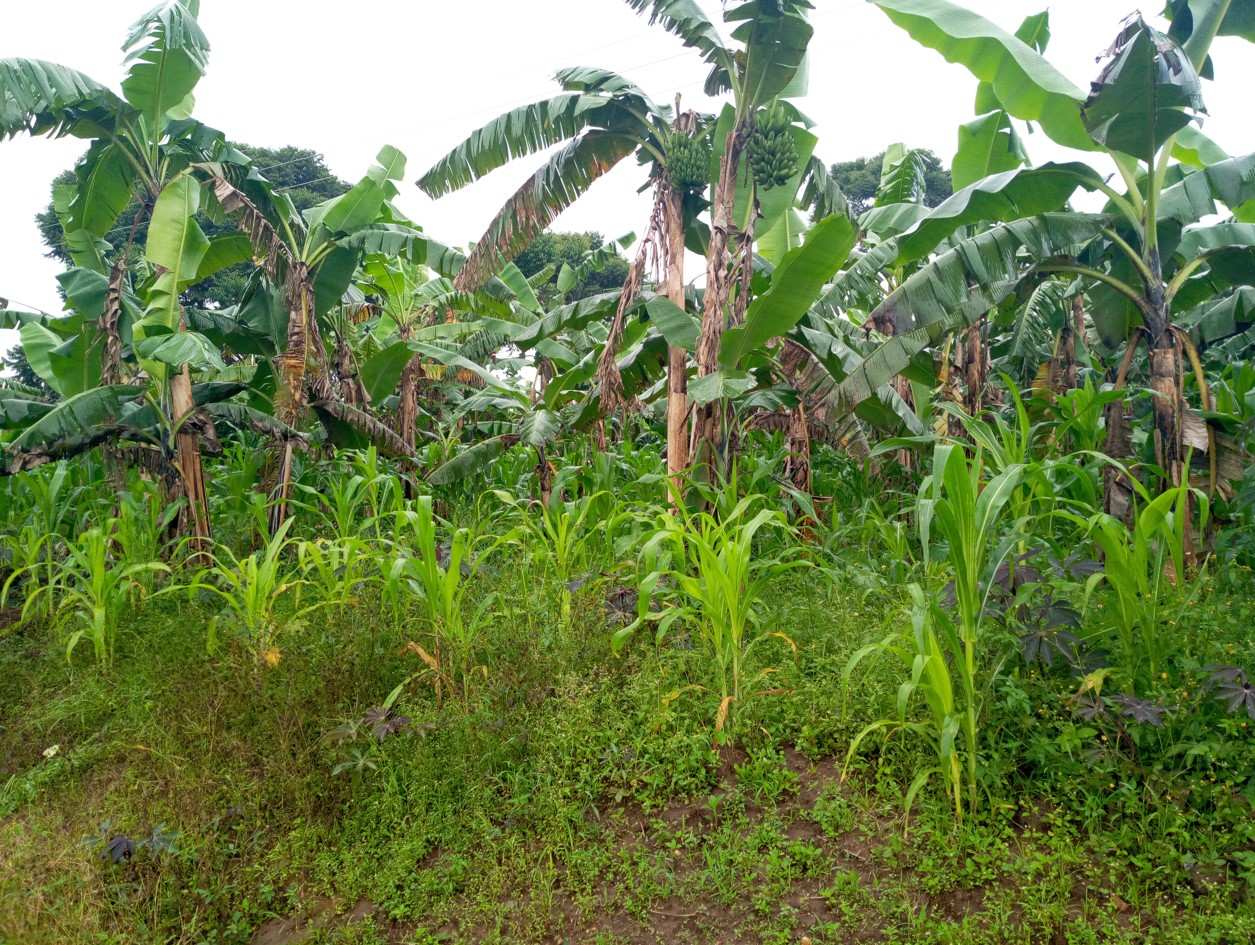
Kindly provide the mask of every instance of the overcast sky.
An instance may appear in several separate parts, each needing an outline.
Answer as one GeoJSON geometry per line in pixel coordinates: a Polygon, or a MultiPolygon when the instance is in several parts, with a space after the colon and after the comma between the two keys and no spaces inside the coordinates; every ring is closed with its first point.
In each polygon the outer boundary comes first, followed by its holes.
{"type": "MultiPolygon", "coordinates": [[[[196,116],[238,141],[276,148],[291,144],[320,151],[335,174],[351,182],[360,177],[383,143],[395,144],[410,158],[399,206],[432,235],[458,246],[476,238],[504,199],[538,166],[539,158],[525,159],[464,190],[433,203],[413,185],[417,175],[474,129],[506,109],[553,93],[553,70],[570,64],[614,68],[638,83],[659,103],[671,103],[678,91],[692,107],[709,106],[699,93],[706,70],[696,53],[631,11],[623,0],[360,0],[331,7],[293,0],[203,0],[200,20],[212,46],[209,71],[198,87],[196,116]]],[[[873,6],[860,0],[815,0],[810,94],[800,107],[818,123],[819,154],[830,162],[873,154],[896,140],[933,149],[949,164],[958,124],[971,119],[975,81],[964,69],[917,45],[873,6]]],[[[22,138],[0,144],[0,296],[31,307],[57,311],[56,263],[45,258],[33,217],[48,202],[50,181],[82,153],[82,141],[22,138]]],[[[41,0],[37,3],[7,4],[0,57],[30,57],[62,62],[116,88],[122,76],[120,45],[130,24],[147,9],[149,0],[41,0]]],[[[1050,7],[1053,37],[1047,57],[1083,89],[1097,73],[1096,58],[1108,47],[1136,0],[1056,0],[1050,7]]],[[[1250,97],[1255,89],[1255,48],[1236,39],[1221,40],[1214,49],[1217,81],[1204,87],[1210,114],[1203,130],[1233,154],[1255,151],[1250,97]]],[[[645,228],[649,198],[636,194],[643,169],[627,160],[556,222],[560,229],[596,229],[609,238],[645,228]]],[[[1044,0],[967,0],[967,5],[1013,32],[1025,15],[1041,12],[1044,0]]],[[[1059,158],[1065,154],[1037,133],[1026,140],[1033,161],[1059,158]]],[[[1163,7],[1162,0],[1145,0],[1147,16],[1163,7]]],[[[702,0],[717,15],[719,0],[702,0]]]]}

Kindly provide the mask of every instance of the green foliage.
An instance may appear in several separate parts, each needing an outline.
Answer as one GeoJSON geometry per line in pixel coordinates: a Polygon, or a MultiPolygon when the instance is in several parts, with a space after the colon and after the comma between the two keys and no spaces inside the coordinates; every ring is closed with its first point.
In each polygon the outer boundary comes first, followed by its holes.
{"type": "Polygon", "coordinates": [[[360,538],[349,536],[302,541],[297,545],[298,560],[308,586],[320,606],[334,609],[342,617],[350,605],[357,600],[368,581],[373,578],[376,569],[372,548],[360,538]]]}
{"type": "Polygon", "coordinates": [[[637,86],[617,74],[600,69],[576,68],[560,70],[555,77],[565,91],[549,99],[516,108],[477,130],[423,174],[418,185],[433,197],[462,188],[516,158],[561,145],[497,214],[467,260],[461,280],[472,289],[481,286],[491,274],[516,257],[595,181],[632,153],[651,154],[649,139],[654,138],[668,117],[637,86]]]}
{"type": "Polygon", "coordinates": [[[885,651],[900,657],[911,675],[899,690],[897,719],[873,722],[851,744],[846,767],[866,736],[885,727],[900,727],[921,735],[933,745],[939,763],[918,773],[907,795],[907,807],[930,774],[941,774],[959,822],[977,811],[981,779],[981,730],[987,699],[1003,662],[996,643],[991,644],[987,618],[995,574],[1011,555],[1020,535],[1003,531],[1005,512],[1025,471],[1022,463],[1011,463],[985,482],[983,455],[979,448],[971,459],[955,444],[938,444],[933,455],[932,472],[921,487],[916,512],[925,569],[936,554],[935,542],[944,542],[955,602],[952,614],[927,599],[923,588],[912,588],[911,630],[855,653],[844,671],[846,688],[853,669],[869,654],[885,651]],[[931,718],[928,725],[906,720],[906,705],[916,691],[923,696],[931,718]]]}
{"type": "Polygon", "coordinates": [[[44,236],[67,265],[62,316],[0,306],[0,323],[21,331],[29,383],[1,384],[0,580],[0,902],[0,940],[256,942],[290,930],[325,941],[740,939],[794,941],[1238,941],[1250,938],[1255,751],[1250,649],[1255,374],[1250,368],[1254,166],[1190,128],[1215,35],[1251,36],[1249,17],[1213,0],[1171,3],[1168,34],[1126,22],[1089,101],[1044,60],[1050,20],[1032,15],[1014,36],[945,0],[875,0],[894,23],[977,78],[975,120],[961,125],[951,187],[936,155],[904,146],[827,171],[802,111],[812,4],[801,0],[737,0],[717,24],[692,0],[629,0],[703,59],[720,114],[673,113],[620,74],[589,66],[561,70],[559,94],[491,120],[419,177],[430,195],[458,189],[525,154],[547,154],[467,254],[437,242],[398,211],[406,157],[389,145],[351,188],[307,151],[256,152],[191,119],[192,92],[208,61],[196,3],[171,0],[142,17],[127,38],[121,96],[64,67],[22,59],[0,62],[0,136],[77,134],[91,146],[55,190],[44,236]],[[621,299],[631,241],[544,231],[593,182],[631,155],[657,196],[643,245],[644,281],[621,299]],[[668,474],[664,452],[676,432],[725,456],[738,475],[714,485],[668,474]],[[1114,178],[1079,163],[1029,164],[1022,121],[1068,145],[1109,155],[1114,178]],[[677,241],[704,253],[734,232],[710,286],[683,271],[677,241]],[[729,191],[707,186],[734,133],[744,150],[729,191]],[[1177,468],[1161,459],[1169,412],[1185,435],[1177,468]],[[1078,188],[1104,194],[1102,212],[1079,214],[1067,205],[1078,188]],[[663,413],[682,400],[704,426],[679,430],[663,413]],[[84,639],[104,672],[75,671],[84,639]],[[208,521],[195,512],[204,468],[208,521]]]}
{"type": "Polygon", "coordinates": [[[1137,17],[1128,24],[1113,46],[1114,54],[1095,83],[1084,109],[1087,130],[1097,143],[1152,165],[1162,145],[1187,126],[1191,119],[1188,109],[1196,113],[1205,111],[1199,78],[1188,59],[1177,56],[1171,64],[1162,58],[1162,51],[1171,41],[1137,17]]]}
{"type": "Polygon", "coordinates": [[[764,345],[770,338],[782,336],[801,320],[820,294],[824,286],[845,262],[856,240],[856,227],[846,216],[831,216],[815,224],[803,245],[786,253],[773,274],[771,286],[749,305],[744,325],[730,328],[724,333],[719,354],[721,365],[727,370],[734,370],[745,355],[764,345]]]}
{"type": "Polygon", "coordinates": [[[384,501],[392,497],[394,488],[399,488],[399,483],[389,475],[368,464],[361,471],[347,476],[339,475],[317,485],[298,484],[300,491],[314,501],[301,504],[319,515],[324,526],[336,539],[343,540],[360,537],[365,530],[377,528],[384,513],[384,501]]]}
{"type": "Polygon", "coordinates": [[[444,686],[459,694],[464,707],[469,705],[470,680],[475,672],[488,676],[488,667],[476,663],[476,654],[495,595],[490,594],[482,598],[473,612],[468,614],[467,594],[472,579],[488,557],[513,537],[512,533],[493,539],[490,535],[478,542],[467,528],[452,529],[447,544],[440,544],[437,535],[437,521],[430,496],[420,496],[411,509],[398,514],[398,528],[403,524],[408,536],[400,546],[403,551],[393,565],[404,584],[422,607],[434,645],[428,650],[415,643],[411,645],[431,670],[438,690],[444,686]]]}
{"type": "Polygon", "coordinates": [[[600,251],[605,244],[602,234],[594,232],[572,233],[547,231],[534,238],[513,261],[522,274],[530,278],[552,266],[554,271],[536,290],[541,304],[547,309],[559,298],[564,302],[574,302],[620,288],[627,276],[629,263],[616,252],[605,260],[603,269],[586,272],[578,282],[564,291],[559,286],[562,269],[580,270],[588,254],[600,251]]]}
{"type": "Polygon", "coordinates": [[[189,586],[191,590],[203,590],[218,597],[224,606],[209,624],[208,648],[211,652],[217,649],[223,628],[236,631],[252,649],[256,668],[276,665],[282,656],[278,647],[281,637],[299,628],[299,618],[323,604],[319,601],[288,614],[281,611],[281,605],[305,582],[296,566],[287,560],[287,552],[297,541],[287,535],[293,520],[289,519],[267,540],[262,548],[246,556],[238,556],[229,548],[221,546],[208,556],[209,566],[201,570],[189,586]]]}
{"type": "Polygon", "coordinates": [[[32,367],[21,345],[16,345],[9,348],[0,358],[6,372],[11,373],[18,383],[49,400],[53,400],[58,396],[42,377],[32,367]]]}
{"type": "Polygon", "coordinates": [[[916,41],[941,53],[948,61],[965,63],[980,80],[991,83],[993,93],[1012,116],[1037,123],[1053,141],[1068,147],[1091,151],[1094,147],[1082,124],[1079,106],[1083,100],[1083,93],[1032,48],[988,21],[946,0],[873,0],[893,22],[909,32],[916,41]]]}
{"type": "Polygon", "coordinates": [[[0,592],[0,606],[7,605],[15,588],[19,586],[26,600],[22,613],[34,613],[46,619],[52,616],[56,608],[56,586],[57,560],[52,547],[56,537],[30,524],[25,524],[4,536],[4,551],[9,573],[0,592]]]}
{"type": "MultiPolygon", "coordinates": [[[[297,210],[304,211],[319,203],[347,192],[349,184],[330,172],[321,155],[312,150],[290,146],[274,149],[239,143],[230,144],[248,158],[262,175],[288,197],[297,210]]],[[[251,262],[242,262],[208,276],[183,291],[179,297],[186,308],[220,310],[234,305],[244,297],[251,276],[258,268],[251,262]]],[[[147,240],[149,221],[146,215],[140,213],[140,203],[128,195],[128,202],[112,224],[110,242],[122,252],[134,228],[134,245],[143,246],[147,240]]],[[[36,217],[36,222],[49,255],[68,266],[71,262],[69,240],[52,202],[36,217]]],[[[238,233],[234,221],[213,220],[202,210],[196,222],[211,241],[223,236],[238,233]]],[[[76,180],[74,170],[67,170],[53,179],[52,188],[72,186],[76,180]]]]}
{"type": "MultiPolygon", "coordinates": [[[[120,562],[127,566],[144,564],[161,560],[168,546],[171,526],[176,521],[182,507],[182,501],[162,503],[158,490],[137,475],[129,480],[127,490],[118,494],[118,512],[116,533],[113,537],[120,562]]],[[[154,574],[140,570],[137,579],[137,590],[145,594],[152,592],[154,574]]]]}
{"type": "MultiPolygon", "coordinates": [[[[653,567],[641,580],[636,620],[615,634],[614,645],[620,649],[640,627],[654,625],[656,642],[660,642],[677,621],[694,628],[712,665],[720,699],[714,725],[717,739],[729,738],[745,701],[758,694],[752,689],[777,670],[771,668],[752,670],[751,654],[774,639],[796,648],[786,632],[765,628],[760,611],[762,597],[770,580],[792,569],[807,567],[809,562],[793,558],[787,551],[773,554],[754,547],[764,539],[758,533],[779,532],[789,537],[790,528],[782,512],[759,507],[763,497],[751,494],[729,506],[719,518],[707,512],[662,513],[655,517],[655,531],[644,540],[642,555],[653,567]],[[667,605],[660,612],[650,609],[655,595],[667,605]]],[[[735,498],[735,481],[728,486],[735,498]]]]}
{"type": "MultiPolygon", "coordinates": [[[[874,206],[880,186],[886,151],[872,156],[833,164],[828,171],[849,202],[850,214],[857,219],[874,206]]],[[[948,172],[937,155],[925,148],[915,152],[921,156],[923,169],[923,188],[922,203],[928,207],[936,207],[952,194],[953,190],[948,172]]]]}
{"type": "MultiPolygon", "coordinates": [[[[83,932],[67,928],[63,909],[12,909],[4,921],[27,941],[192,929],[200,938],[252,938],[268,922],[303,914],[300,896],[286,891],[296,870],[355,908],[333,913],[322,933],[332,941],[370,940],[387,930],[499,926],[522,939],[558,929],[549,903],[568,896],[583,921],[649,929],[658,909],[731,910],[717,927],[784,941],[873,928],[909,941],[962,937],[985,922],[1004,939],[1050,933],[1079,894],[1090,918],[1077,931],[1129,923],[1189,942],[1205,927],[1244,930],[1245,914],[1230,899],[1246,886],[1251,755],[1240,655],[1252,605],[1244,580],[1188,589],[1187,621],[1163,610],[1163,680],[1144,671],[1130,691],[1119,660],[1078,681],[1068,659],[1021,661],[1015,636],[1045,591],[1080,606],[1085,585],[1019,553],[1020,541],[1092,556],[1088,517],[1008,512],[1080,507],[1054,457],[1066,439],[1039,401],[1009,402],[1002,416],[968,417],[985,469],[970,495],[973,460],[955,443],[913,508],[881,481],[817,445],[816,482],[840,484],[821,525],[787,526],[780,511],[778,442],[752,435],[740,479],[703,493],[711,513],[663,511],[656,451],[644,446],[586,460],[577,442],[555,458],[555,486],[570,497],[545,509],[513,498],[532,460],[487,469],[497,492],[465,504],[457,491],[397,501],[387,460],[369,453],[300,458],[295,475],[305,497],[342,495],[301,514],[278,557],[271,664],[254,676],[222,647],[204,654],[206,626],[226,627],[205,586],[234,587],[204,571],[190,601],[165,593],[126,605],[110,674],[69,673],[56,631],[36,623],[0,635],[0,743],[15,772],[0,783],[0,809],[39,829],[10,854],[43,903],[75,904],[83,932]],[[135,844],[131,858],[88,860],[83,901],[64,884],[64,865],[45,851],[90,837],[95,851],[135,844]],[[979,808],[970,809],[966,653],[975,653],[979,808]],[[710,745],[723,664],[733,694],[735,627],[741,627],[741,692],[710,745]],[[627,621],[659,627],[674,613],[656,646],[607,645],[627,621]],[[785,907],[811,887],[828,912],[812,920],[785,907]],[[995,479],[1019,463],[1026,467],[999,514],[995,479]],[[164,820],[176,846],[153,857],[141,843],[164,820]],[[842,667],[885,634],[885,660],[856,660],[842,690],[842,667]],[[384,584],[396,559],[397,624],[390,627],[384,584]],[[923,892],[949,904],[954,915],[906,908],[923,892]],[[976,552],[977,508],[993,518],[983,558],[976,552]],[[926,546],[908,526],[934,501],[926,546]],[[525,890],[538,905],[506,906],[499,889],[525,890]],[[597,891],[610,881],[624,906],[608,914],[597,891]],[[1186,891],[1198,863],[1208,867],[1208,893],[1186,891]],[[1019,586],[994,566],[1006,544],[1019,586]],[[965,633],[973,598],[978,619],[974,647],[965,633]],[[1199,911],[1160,909],[1164,894],[1199,911]],[[258,746],[264,746],[268,777],[257,779],[258,746]],[[885,816],[906,799],[911,817],[885,816]],[[1108,908],[1113,890],[1129,907],[1108,908]]],[[[1114,591],[1104,579],[1092,588],[1078,656],[1091,667],[1117,638],[1106,622],[1114,591]]],[[[63,527],[115,499],[65,466],[57,495],[73,496],[63,527]]],[[[226,502],[228,469],[254,460],[238,447],[210,470],[226,502]]],[[[7,500],[11,520],[32,514],[26,489],[7,500]]],[[[132,483],[141,522],[149,521],[148,487],[132,483]]],[[[55,466],[22,475],[51,480],[55,466]]]]}
{"type": "Polygon", "coordinates": [[[531,565],[537,574],[546,576],[560,594],[560,617],[563,627],[570,621],[573,593],[593,572],[595,562],[604,561],[605,548],[614,546],[621,526],[631,521],[633,515],[607,491],[590,491],[576,499],[561,502],[553,501],[550,505],[522,503],[512,494],[503,490],[493,490],[491,494],[508,510],[514,533],[532,556],[531,565]]]}
{"type": "Polygon", "coordinates": [[[926,599],[923,589],[911,584],[910,631],[892,635],[853,654],[843,673],[842,688],[848,692],[853,672],[866,656],[885,652],[899,658],[908,675],[898,690],[896,719],[880,719],[863,728],[851,742],[844,766],[846,772],[865,738],[881,730],[904,730],[920,737],[930,748],[935,763],[919,769],[906,794],[905,804],[908,817],[915,796],[932,775],[940,775],[948,796],[952,799],[956,823],[964,820],[964,790],[968,789],[967,809],[974,814],[977,784],[972,778],[972,764],[978,750],[965,711],[972,705],[974,680],[966,675],[963,645],[956,624],[941,608],[926,599]],[[907,719],[910,698],[919,693],[929,713],[925,722],[907,719]]]}
{"type": "Polygon", "coordinates": [[[1104,616],[1096,621],[1095,632],[1112,631],[1120,656],[1119,663],[1131,686],[1157,678],[1164,664],[1170,637],[1165,631],[1165,620],[1183,621],[1188,605],[1193,604],[1206,576],[1203,570],[1191,581],[1188,557],[1193,553],[1194,507],[1198,509],[1198,531],[1206,531],[1209,507],[1206,495],[1183,484],[1153,497],[1138,484],[1142,507],[1135,512],[1132,529],[1108,514],[1095,515],[1087,524],[1102,555],[1103,569],[1088,580],[1086,598],[1104,581],[1108,589],[1104,616]]]}
{"type": "Polygon", "coordinates": [[[113,663],[119,626],[124,616],[132,613],[137,600],[135,592],[144,588],[138,576],[146,572],[169,571],[168,566],[156,561],[127,562],[114,560],[110,547],[119,532],[117,519],[109,519],[104,526],[87,529],[66,545],[66,557],[57,563],[50,581],[29,591],[23,611],[24,617],[33,610],[41,594],[48,594],[56,601],[51,620],[65,637],[65,653],[67,661],[71,659],[75,648],[85,638],[91,642],[96,662],[102,669],[109,669],[113,663]]]}

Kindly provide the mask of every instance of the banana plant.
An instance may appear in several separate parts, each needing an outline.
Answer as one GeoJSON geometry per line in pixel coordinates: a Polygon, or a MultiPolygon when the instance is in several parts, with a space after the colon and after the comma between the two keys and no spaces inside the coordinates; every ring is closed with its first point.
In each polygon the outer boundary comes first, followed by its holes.
{"type": "MultiPolygon", "coordinates": [[[[375,329],[375,336],[386,338],[394,334],[397,340],[393,348],[403,365],[399,378],[398,433],[407,444],[414,446],[418,408],[417,397],[418,374],[421,369],[421,356],[409,350],[407,344],[414,333],[439,310],[431,300],[430,284],[431,276],[425,267],[412,265],[403,260],[394,262],[385,257],[375,257],[366,261],[363,270],[373,289],[379,292],[382,299],[379,323],[375,329]]],[[[389,385],[383,376],[391,377],[391,372],[370,370],[376,394],[383,394],[385,388],[396,387],[396,378],[389,385]]]]}
{"type": "MultiPolygon", "coordinates": [[[[413,448],[365,411],[347,404],[334,390],[320,321],[335,307],[341,305],[364,255],[387,253],[422,260],[444,248],[429,241],[393,209],[391,201],[398,195],[395,183],[404,176],[405,156],[393,147],[385,145],[364,177],[344,194],[300,213],[284,193],[270,185],[242,154],[229,147],[219,148],[212,160],[194,165],[193,172],[209,186],[220,212],[235,220],[262,265],[265,285],[255,286],[254,297],[264,309],[281,311],[279,321],[285,325],[274,359],[273,411],[277,421],[294,429],[303,422],[307,408],[313,406],[325,424],[342,424],[369,439],[380,442],[391,452],[414,460],[413,448]]],[[[292,476],[293,442],[288,438],[281,443],[272,485],[271,528],[276,531],[287,515],[292,476]]]]}
{"type": "Polygon", "coordinates": [[[555,77],[563,91],[553,97],[509,111],[480,128],[435,163],[420,178],[417,185],[433,198],[461,189],[515,159],[561,146],[497,213],[458,274],[457,287],[463,291],[478,287],[510,261],[598,179],[631,155],[663,167],[672,109],[654,104],[638,86],[619,74],[596,68],[576,67],[560,70],[555,77]]]}
{"type": "MultiPolygon", "coordinates": [[[[725,107],[714,128],[710,225],[705,247],[706,279],[701,327],[696,350],[696,371],[698,380],[719,372],[721,339],[727,326],[742,324],[749,300],[755,227],[761,215],[764,232],[789,214],[809,167],[815,140],[800,124],[802,116],[787,100],[805,94],[805,56],[813,31],[806,14],[813,5],[805,0],[748,1],[725,6],[723,21],[733,26],[729,42],[693,0],[628,0],[630,5],[698,51],[711,68],[706,83],[707,94],[731,93],[732,103],[725,107]]],[[[694,407],[688,459],[711,475],[717,470],[726,409],[723,396],[694,407]]]]}
{"type": "MultiPolygon", "coordinates": [[[[77,376],[72,382],[63,370],[51,372],[76,395],[90,394],[98,383],[114,389],[122,382],[122,347],[133,322],[143,322],[175,337],[186,330],[177,312],[177,289],[194,281],[199,266],[209,258],[229,265],[248,257],[246,248],[228,238],[213,245],[184,225],[186,244],[178,231],[195,196],[184,180],[185,168],[211,150],[222,136],[191,118],[195,87],[207,67],[209,44],[197,22],[199,0],[167,0],[137,20],[123,43],[125,74],[119,94],[84,74],[58,64],[28,59],[0,60],[0,141],[24,133],[53,137],[71,135],[91,142],[75,169],[76,183],[54,195],[75,269],[67,276],[78,295],[89,294],[93,301],[87,313],[77,312],[78,321],[59,326],[65,333],[64,344],[55,344],[52,329],[33,323],[23,326],[23,341],[30,349],[65,358],[77,376]],[[153,267],[143,315],[126,305],[127,292],[135,290],[127,267],[135,226],[118,249],[106,241],[120,215],[133,199],[138,203],[137,221],[164,209],[160,224],[166,235],[149,235],[145,256],[153,267]],[[85,367],[93,351],[98,351],[100,369],[85,367]]],[[[192,354],[207,350],[200,338],[174,337],[150,342],[142,357],[168,381],[167,405],[178,428],[179,469],[194,534],[204,540],[209,534],[199,443],[188,415],[195,409],[189,363],[192,354]]],[[[116,393],[94,397],[97,413],[116,393]]]]}
{"type": "MultiPolygon", "coordinates": [[[[515,317],[512,305],[522,284],[521,297],[539,306],[533,289],[511,263],[512,278],[492,280],[473,292],[459,292],[449,277],[406,258],[376,254],[366,257],[359,273],[359,288],[378,300],[378,315],[371,321],[371,335],[379,351],[363,365],[362,374],[367,398],[382,403],[396,391],[397,434],[411,449],[415,445],[419,410],[418,389],[425,372],[423,355],[409,345],[413,343],[460,342],[458,353],[478,362],[487,359],[507,341],[515,317]]],[[[442,261],[445,273],[454,273],[464,262],[464,256],[447,250],[442,261]]],[[[551,270],[542,274],[546,279],[553,274],[551,270]]]]}
{"type": "MultiPolygon", "coordinates": [[[[500,388],[509,392],[506,414],[515,413],[508,405],[522,395],[532,406],[561,391],[562,426],[598,429],[604,394],[596,383],[614,327],[606,325],[620,314],[634,315],[659,296],[643,288],[625,310],[622,293],[616,290],[566,303],[565,292],[635,237],[630,234],[610,244],[611,250],[591,253],[580,264],[557,273],[558,294],[545,306],[536,291],[555,274],[548,268],[526,278],[513,263],[504,265],[498,277],[474,293],[459,293],[447,279],[434,279],[420,287],[414,301],[438,312],[447,304],[460,304],[462,321],[429,325],[415,329],[408,343],[392,342],[376,357],[380,362],[398,349],[389,373],[380,372],[380,391],[394,387],[409,351],[421,355],[428,384],[440,384],[454,412],[445,419],[459,420],[470,410],[481,415],[499,410],[491,401],[500,388]]],[[[626,389],[636,394],[659,381],[660,366],[666,366],[667,338],[653,324],[634,320],[624,325],[625,354],[615,362],[626,389]]],[[[485,458],[500,453],[502,427],[480,415],[474,428],[488,434],[492,443],[483,449],[485,458]]],[[[381,315],[378,328],[391,331],[391,324],[381,315]]],[[[551,472],[543,466],[541,475],[547,477],[551,472]]]]}
{"type": "MultiPolygon", "coordinates": [[[[476,131],[434,165],[419,179],[419,186],[433,198],[465,186],[518,157],[562,146],[507,202],[488,227],[455,280],[456,289],[470,290],[510,261],[566,208],[579,199],[591,184],[631,155],[648,168],[655,195],[650,223],[626,282],[599,369],[602,413],[615,411],[625,397],[617,362],[626,318],[637,299],[649,257],[656,262],[655,276],[674,305],[684,307],[684,249],[691,222],[706,204],[697,191],[705,189],[710,159],[706,117],[655,104],[639,87],[621,75],[602,69],[580,67],[561,70],[555,75],[563,91],[554,97],[507,112],[476,131]]],[[[687,466],[687,356],[673,347],[669,352],[668,467],[674,475],[687,466]]]]}
{"type": "MultiPolygon", "coordinates": [[[[815,427],[828,432],[842,426],[848,428],[851,418],[831,401],[833,388],[859,359],[859,328],[845,317],[832,300],[854,293],[849,283],[861,278],[862,256],[854,255],[858,233],[854,223],[844,213],[827,216],[805,231],[800,245],[787,251],[774,268],[763,263],[758,274],[759,289],[748,304],[741,324],[730,328],[722,335],[717,370],[691,381],[688,396],[699,408],[719,400],[737,401],[752,411],[777,402],[789,408],[790,473],[798,489],[809,490],[808,461],[811,432],[815,427]],[[785,396],[778,385],[781,380],[792,390],[785,396]]],[[[700,343],[700,326],[688,315],[660,297],[645,304],[651,321],[674,345],[695,353],[700,343]]],[[[876,392],[862,411],[867,421],[894,428],[904,424],[913,431],[919,424],[900,399],[888,389],[876,392]]],[[[720,455],[720,463],[730,463],[731,455],[720,455]]]]}
{"type": "Polygon", "coordinates": [[[1148,347],[1156,460],[1169,482],[1180,483],[1184,475],[1184,363],[1194,363],[1202,409],[1210,410],[1210,399],[1188,337],[1175,320],[1176,313],[1230,297],[1255,280],[1255,209],[1255,155],[1229,157],[1192,124],[1204,111],[1200,73],[1206,75],[1210,44],[1221,32],[1251,37],[1247,15],[1224,0],[1176,0],[1168,5],[1172,23],[1166,35],[1135,16],[1121,28],[1089,96],[1076,87],[1025,40],[946,0],[871,0],[920,43],[967,67],[982,84],[979,95],[1012,118],[1033,122],[1058,145],[1107,156],[1115,164],[1122,189],[1113,186],[1083,162],[1007,168],[968,185],[889,242],[894,263],[929,260],[870,314],[873,326],[892,337],[842,383],[841,396],[855,405],[909,364],[912,358],[956,329],[968,327],[1026,283],[1058,274],[1080,279],[1099,340],[1109,352],[1124,346],[1124,363],[1117,379],[1122,385],[1139,345],[1148,347]],[[1077,189],[1101,192],[1108,202],[1103,214],[1076,214],[1065,209],[1077,189]],[[1234,216],[1217,223],[1202,223],[1223,208],[1234,216]],[[983,229],[973,236],[963,231],[972,225],[983,229]]]}
{"type": "Polygon", "coordinates": [[[468,424],[475,432],[488,435],[451,458],[426,477],[434,485],[449,484],[486,467],[488,463],[516,444],[522,443],[534,450],[537,461],[535,471],[541,503],[548,507],[552,498],[554,470],[548,459],[548,449],[577,418],[583,393],[578,387],[580,374],[573,371],[560,373],[548,383],[538,397],[519,386],[512,385],[470,361],[429,347],[429,351],[448,365],[470,371],[478,377],[483,387],[466,398],[454,416],[457,421],[467,423],[478,415],[484,419],[480,425],[468,424]],[[494,419],[504,413],[505,420],[494,419]]]}
{"type": "Polygon", "coordinates": [[[217,447],[213,419],[243,385],[212,379],[224,366],[216,346],[203,335],[185,328],[185,314],[178,299],[184,290],[238,257],[233,253],[214,252],[194,218],[200,204],[201,186],[184,172],[167,183],[154,203],[142,256],[129,267],[141,280],[135,291],[121,287],[115,305],[126,314],[129,343],[121,347],[113,369],[128,376],[130,383],[102,384],[102,373],[85,342],[84,326],[110,304],[97,290],[101,284],[88,269],[74,269],[61,278],[72,314],[62,318],[27,319],[23,326],[27,355],[33,369],[64,397],[55,405],[20,411],[10,402],[4,425],[21,430],[9,445],[11,472],[82,452],[103,443],[113,449],[128,448],[167,488],[168,497],[180,494],[186,501],[179,506],[182,531],[201,542],[209,537],[208,507],[200,461],[202,445],[217,447]],[[208,379],[194,384],[192,369],[208,379]]]}

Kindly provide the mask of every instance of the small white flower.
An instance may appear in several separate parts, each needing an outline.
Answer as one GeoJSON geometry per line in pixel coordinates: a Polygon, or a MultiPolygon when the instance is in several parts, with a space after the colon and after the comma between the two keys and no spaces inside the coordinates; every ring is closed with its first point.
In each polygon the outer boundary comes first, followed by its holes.
{"type": "Polygon", "coordinates": [[[59,753],[60,749],[59,744],[55,744],[45,749],[42,753],[44,758],[50,759],[59,753]]]}

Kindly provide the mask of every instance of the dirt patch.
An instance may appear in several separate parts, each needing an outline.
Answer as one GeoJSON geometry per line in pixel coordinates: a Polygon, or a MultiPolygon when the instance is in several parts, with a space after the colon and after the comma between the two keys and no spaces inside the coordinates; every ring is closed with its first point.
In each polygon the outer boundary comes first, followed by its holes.
{"type": "Polygon", "coordinates": [[[833,759],[824,759],[814,764],[808,763],[801,754],[786,752],[786,762],[791,770],[799,775],[799,785],[798,800],[804,807],[811,808],[829,785],[840,783],[841,768],[833,759]],[[801,759],[801,766],[795,768],[791,755],[801,759]]]}
{"type": "Polygon", "coordinates": [[[4,607],[0,609],[0,632],[12,630],[18,631],[22,629],[23,623],[22,608],[4,607]]]}
{"type": "Polygon", "coordinates": [[[738,779],[736,767],[743,764],[749,760],[749,755],[744,751],[733,746],[724,745],[718,749],[719,763],[719,773],[721,782],[729,789],[735,789],[738,784],[738,779]]]}
{"type": "Polygon", "coordinates": [[[312,940],[318,932],[342,929],[354,923],[371,918],[376,912],[374,904],[364,899],[357,902],[350,911],[339,913],[335,901],[325,898],[318,898],[310,902],[301,915],[288,918],[271,920],[258,929],[251,940],[251,945],[299,945],[312,940]]]}

